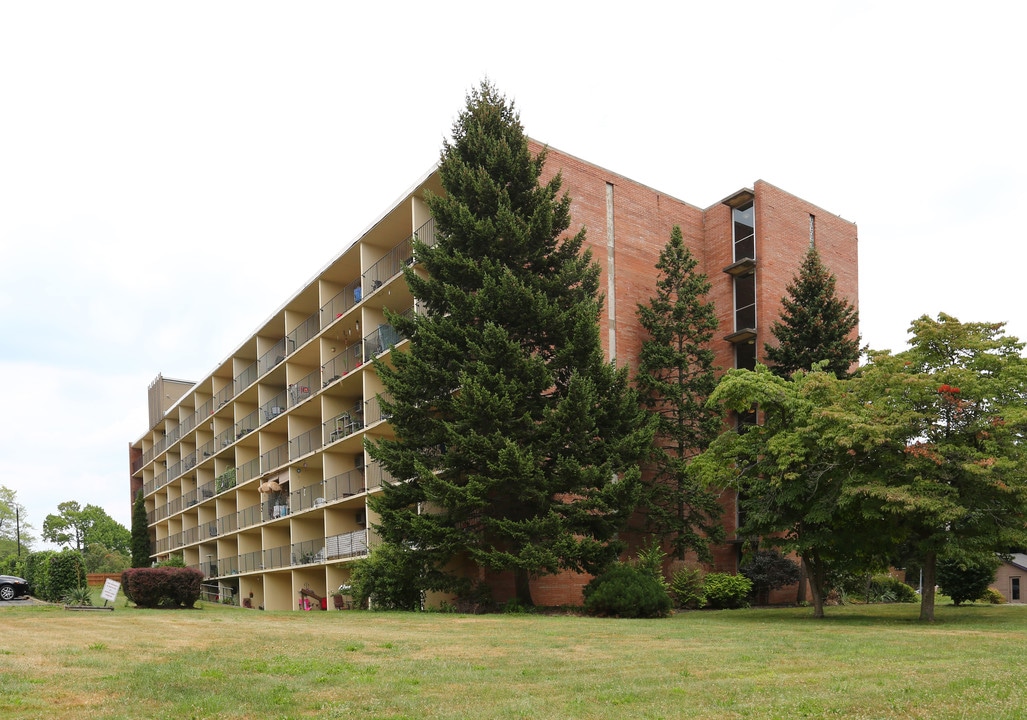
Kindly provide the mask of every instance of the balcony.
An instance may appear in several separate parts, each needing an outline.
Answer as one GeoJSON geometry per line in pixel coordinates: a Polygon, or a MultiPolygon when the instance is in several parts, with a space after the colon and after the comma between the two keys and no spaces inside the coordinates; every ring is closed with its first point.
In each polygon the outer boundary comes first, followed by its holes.
{"type": "Polygon", "coordinates": [[[362,342],[358,340],[348,346],[337,356],[322,366],[322,387],[326,387],[343,376],[363,365],[362,342]]]}

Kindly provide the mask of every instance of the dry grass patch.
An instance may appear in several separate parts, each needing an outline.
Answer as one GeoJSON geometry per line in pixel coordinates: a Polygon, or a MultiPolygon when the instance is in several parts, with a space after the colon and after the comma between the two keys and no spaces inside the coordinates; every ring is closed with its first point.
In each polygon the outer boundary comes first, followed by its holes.
{"type": "Polygon", "coordinates": [[[560,616],[466,616],[433,614],[321,613],[268,613],[213,606],[191,611],[136,610],[119,606],[115,613],[77,614],[51,608],[0,609],[0,697],[0,717],[99,718],[175,717],[180,718],[595,718],[958,718],[978,714],[994,718],[1019,718],[1027,700],[1021,669],[1027,660],[1027,607],[940,607],[937,624],[917,624],[915,606],[834,607],[825,622],[813,621],[805,609],[685,613],[666,620],[615,620],[560,616]]]}

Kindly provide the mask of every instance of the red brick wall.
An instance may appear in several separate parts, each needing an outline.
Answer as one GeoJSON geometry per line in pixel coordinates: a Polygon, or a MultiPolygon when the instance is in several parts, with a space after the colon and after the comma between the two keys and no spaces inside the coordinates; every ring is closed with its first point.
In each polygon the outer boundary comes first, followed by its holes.
{"type": "MultiPolygon", "coordinates": [[[[650,299],[657,274],[655,266],[675,224],[680,225],[687,245],[712,285],[708,298],[714,302],[720,324],[713,345],[720,372],[735,366],[734,346],[722,339],[733,331],[733,281],[723,270],[733,262],[731,208],[720,203],[703,210],[550,147],[542,181],[546,181],[560,171],[564,190],[571,198],[571,234],[585,227],[587,244],[601,268],[600,292],[608,295],[607,184],[613,184],[615,295],[607,298],[600,320],[602,344],[609,354],[609,307],[615,307],[616,361],[635,371],[643,333],[637,322],[637,305],[650,299]]],[[[763,344],[771,339],[770,326],[779,314],[786,287],[796,275],[809,244],[809,214],[815,215],[816,245],[826,266],[837,276],[837,294],[857,304],[857,238],[855,225],[765,182],[758,181],[754,184],[757,264],[757,359],[763,359],[763,344]]],[[[535,579],[532,584],[534,602],[543,605],[580,604],[581,590],[591,577],[570,573],[535,579]]],[[[737,572],[738,545],[730,542],[715,548],[710,571],[737,572]]],[[[736,524],[735,493],[726,489],[721,496],[724,526],[729,541],[735,538],[736,524]]],[[[514,595],[512,574],[491,576],[495,600],[501,604],[514,595]]],[[[795,587],[774,593],[773,602],[795,601],[795,587]]],[[[533,152],[542,147],[533,142],[533,152]]]]}

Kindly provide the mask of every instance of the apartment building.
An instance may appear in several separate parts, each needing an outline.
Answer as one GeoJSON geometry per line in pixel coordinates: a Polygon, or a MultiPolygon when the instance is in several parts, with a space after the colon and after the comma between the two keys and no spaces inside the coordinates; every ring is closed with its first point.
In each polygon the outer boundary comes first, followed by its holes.
{"type": "MultiPolygon", "coordinates": [[[[406,340],[387,323],[384,310],[414,314],[418,309],[401,272],[406,265],[416,267],[411,240],[435,241],[434,223],[423,200],[425,190],[442,193],[437,171],[425,176],[366,231],[293,295],[201,381],[195,382],[157,378],[149,390],[150,427],[129,446],[132,497],[143,491],[156,561],[181,553],[186,565],[202,570],[209,593],[242,605],[283,611],[317,604],[349,579],[351,561],[365,556],[376,541],[368,499],[391,477],[364,454],[364,440],[392,433],[378,401],[384,390],[369,361],[403,351],[406,340]]],[[[853,224],[760,180],[704,210],[550,147],[545,172],[560,172],[572,203],[571,233],[584,225],[593,257],[601,265],[606,299],[600,328],[608,356],[634,369],[642,337],[635,310],[652,293],[657,258],[676,224],[710,281],[721,327],[714,344],[719,367],[752,367],[758,360],[785,291],[812,242],[837,278],[839,295],[857,303],[857,232],[853,224]]],[[[580,602],[581,577],[557,576],[535,580],[533,595],[542,605],[580,602]]],[[[716,567],[734,570],[738,547],[730,543],[716,550],[716,567]]],[[[733,496],[725,494],[725,525],[730,538],[737,527],[733,496]]]]}

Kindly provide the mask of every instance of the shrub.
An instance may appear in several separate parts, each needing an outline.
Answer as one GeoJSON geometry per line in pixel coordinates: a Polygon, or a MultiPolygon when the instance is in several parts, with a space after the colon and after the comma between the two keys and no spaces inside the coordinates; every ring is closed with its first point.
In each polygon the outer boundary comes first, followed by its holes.
{"type": "Polygon", "coordinates": [[[587,611],[597,615],[631,618],[665,617],[671,609],[671,601],[662,582],[656,579],[651,571],[632,564],[618,562],[613,564],[604,572],[592,580],[584,589],[584,604],[587,611]]]}
{"type": "Polygon", "coordinates": [[[752,590],[752,582],[746,577],[742,575],[732,575],[724,573],[710,573],[705,576],[704,583],[704,592],[708,607],[721,609],[726,608],[740,608],[748,606],[747,599],[752,590]]]}
{"type": "Polygon", "coordinates": [[[752,582],[757,603],[766,604],[769,600],[769,592],[784,587],[798,583],[801,576],[799,565],[792,560],[784,557],[779,552],[772,550],[760,550],[749,556],[741,568],[741,573],[752,582]]]}
{"type": "Polygon", "coordinates": [[[423,567],[417,554],[391,543],[383,543],[372,550],[368,557],[353,563],[350,583],[356,603],[359,607],[368,606],[376,610],[417,610],[421,608],[423,567]]]}
{"type": "Polygon", "coordinates": [[[997,590],[989,587],[984,592],[978,600],[992,604],[1004,604],[1006,601],[1005,597],[997,590]]]}
{"type": "Polygon", "coordinates": [[[918,603],[920,599],[915,590],[907,584],[888,574],[873,575],[867,585],[866,596],[867,602],[884,603],[918,603]]]}
{"type": "Polygon", "coordinates": [[[47,587],[46,566],[50,557],[56,553],[52,551],[31,552],[26,558],[25,565],[25,578],[29,585],[31,591],[34,596],[42,599],[46,597],[47,587]]]}
{"type": "Polygon", "coordinates": [[[704,589],[704,574],[701,568],[693,568],[683,567],[676,571],[671,578],[670,591],[678,606],[683,608],[698,609],[706,606],[706,599],[704,589]]]}
{"type": "Polygon", "coordinates": [[[47,559],[42,569],[44,580],[42,585],[43,593],[37,592],[37,597],[52,603],[59,602],[67,595],[85,585],[85,569],[82,564],[82,554],[72,550],[65,550],[59,553],[53,553],[47,559]]]}
{"type": "Polygon", "coordinates": [[[190,568],[164,567],[136,568],[125,570],[122,574],[122,587],[127,598],[138,606],[151,608],[160,606],[183,607],[193,607],[200,596],[201,584],[204,575],[198,570],[190,568]]]}
{"type": "Polygon", "coordinates": [[[990,554],[975,557],[939,559],[937,563],[937,581],[942,593],[950,597],[956,606],[964,602],[973,602],[980,598],[988,587],[995,579],[996,571],[1000,563],[996,556],[990,554]]]}

